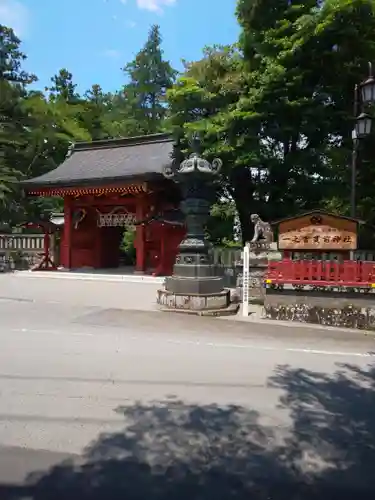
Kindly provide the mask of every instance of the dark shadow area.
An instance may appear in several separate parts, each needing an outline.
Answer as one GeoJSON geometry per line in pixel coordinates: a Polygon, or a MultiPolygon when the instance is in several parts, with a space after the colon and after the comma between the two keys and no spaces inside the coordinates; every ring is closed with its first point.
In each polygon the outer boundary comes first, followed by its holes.
{"type": "Polygon", "coordinates": [[[46,473],[35,473],[29,479],[29,487],[0,486],[0,500],[100,500],[123,500],[127,499],[152,500],[212,500],[244,499],[271,500],[375,499],[375,493],[375,369],[362,370],[354,366],[342,366],[336,374],[330,375],[282,366],[278,368],[269,385],[283,390],[279,405],[291,412],[291,427],[290,432],[277,427],[264,425],[255,412],[239,406],[191,405],[172,400],[150,404],[136,404],[116,409],[124,418],[124,431],[101,436],[86,451],[83,464],[64,463],[46,473]]]}
{"type": "Polygon", "coordinates": [[[316,468],[315,478],[330,483],[339,484],[344,488],[354,487],[372,490],[375,497],[375,367],[363,369],[355,365],[341,364],[337,372],[332,375],[300,369],[290,369],[286,366],[279,367],[269,382],[271,386],[283,389],[285,394],[280,398],[280,405],[290,411],[293,424],[291,436],[286,440],[282,460],[287,465],[301,466],[308,456],[312,464],[309,470],[316,468]],[[319,473],[322,466],[326,467],[319,473]]]}

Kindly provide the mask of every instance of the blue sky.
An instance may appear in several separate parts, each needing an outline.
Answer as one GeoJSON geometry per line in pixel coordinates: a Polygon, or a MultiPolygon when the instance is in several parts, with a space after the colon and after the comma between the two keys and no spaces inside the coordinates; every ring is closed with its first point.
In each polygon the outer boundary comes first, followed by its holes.
{"type": "Polygon", "coordinates": [[[163,47],[165,54],[175,68],[181,69],[181,59],[195,60],[200,58],[202,48],[206,45],[231,43],[237,40],[239,30],[235,17],[236,0],[0,0],[0,23],[12,27],[23,42],[22,49],[29,56],[24,68],[35,73],[40,80],[38,87],[49,85],[50,77],[64,66],[72,73],[80,91],[84,91],[94,83],[98,83],[107,91],[117,90],[124,82],[124,77],[120,69],[129,61],[145,42],[150,25],[159,23],[163,37],[163,47]]]}

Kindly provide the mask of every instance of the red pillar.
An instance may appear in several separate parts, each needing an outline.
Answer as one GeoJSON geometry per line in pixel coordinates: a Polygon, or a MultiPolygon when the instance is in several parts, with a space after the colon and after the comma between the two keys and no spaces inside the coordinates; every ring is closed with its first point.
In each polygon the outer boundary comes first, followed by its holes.
{"type": "Polygon", "coordinates": [[[61,244],[61,263],[64,268],[70,269],[72,261],[71,262],[72,239],[72,208],[69,197],[64,197],[64,223],[63,240],[61,244]]]}
{"type": "Polygon", "coordinates": [[[153,276],[158,276],[167,274],[166,273],[166,257],[167,259],[165,242],[166,236],[165,226],[163,223],[157,226],[157,237],[160,242],[159,257],[158,264],[156,268],[153,273],[153,276]]]}
{"type": "MultiPolygon", "coordinates": [[[[136,255],[136,271],[142,273],[146,272],[146,228],[143,224],[139,224],[141,225],[136,226],[136,237],[135,241],[136,255]]],[[[138,196],[136,203],[136,220],[139,221],[144,220],[146,216],[147,204],[147,200],[142,196],[138,196]]]]}

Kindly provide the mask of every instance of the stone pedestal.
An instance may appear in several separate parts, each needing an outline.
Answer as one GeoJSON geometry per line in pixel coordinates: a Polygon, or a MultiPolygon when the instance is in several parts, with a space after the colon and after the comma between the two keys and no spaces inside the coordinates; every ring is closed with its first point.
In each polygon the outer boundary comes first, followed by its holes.
{"type": "Polygon", "coordinates": [[[230,291],[225,289],[218,293],[212,294],[182,294],[174,293],[164,289],[157,292],[157,303],[161,306],[162,310],[193,314],[199,315],[212,316],[236,314],[240,305],[231,303],[230,291]]]}
{"type": "MultiPolygon", "coordinates": [[[[267,246],[269,247],[260,246],[260,248],[250,247],[249,266],[249,300],[256,302],[263,302],[265,297],[264,279],[269,260],[281,260],[283,255],[278,251],[276,243],[272,243],[267,246]]],[[[238,292],[242,301],[243,287],[242,279],[238,286],[238,292]]],[[[243,266],[243,261],[241,261],[238,266],[243,266]]]]}
{"type": "MultiPolygon", "coordinates": [[[[176,258],[172,276],[165,279],[165,286],[168,291],[178,294],[204,294],[217,294],[222,292],[223,288],[223,278],[216,275],[209,255],[210,246],[204,239],[203,228],[199,228],[200,230],[196,237],[192,237],[188,234],[179,246],[179,253],[176,258]]],[[[194,209],[200,208],[202,213],[209,210],[209,204],[202,200],[198,204],[196,199],[194,209]]],[[[185,200],[184,207],[187,212],[187,222],[190,223],[189,202],[185,200]]]]}
{"type": "Polygon", "coordinates": [[[195,278],[189,278],[177,276],[166,277],[165,286],[167,290],[177,294],[200,294],[204,295],[221,293],[223,289],[223,277],[204,277],[198,276],[195,278]]]}
{"type": "Polygon", "coordinates": [[[236,314],[240,304],[231,304],[230,290],[223,288],[223,277],[215,275],[215,269],[210,260],[208,251],[209,247],[203,240],[203,235],[199,247],[197,239],[186,238],[181,244],[174,268],[174,274],[170,277],[165,278],[165,290],[158,290],[157,297],[157,304],[165,311],[171,311],[202,315],[215,315],[236,314]]]}

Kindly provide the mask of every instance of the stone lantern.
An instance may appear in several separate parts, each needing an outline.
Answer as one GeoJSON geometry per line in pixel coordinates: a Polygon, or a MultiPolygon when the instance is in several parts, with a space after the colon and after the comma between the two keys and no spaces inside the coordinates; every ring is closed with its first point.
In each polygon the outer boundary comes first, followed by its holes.
{"type": "Polygon", "coordinates": [[[192,141],[193,153],[181,162],[176,162],[164,169],[164,176],[179,184],[182,196],[181,209],[185,217],[186,234],[179,246],[172,276],[165,278],[165,289],[158,291],[157,302],[166,310],[170,310],[200,314],[218,314],[230,311],[237,312],[238,306],[231,306],[230,299],[230,291],[223,288],[223,276],[218,276],[210,257],[210,250],[211,244],[205,239],[205,225],[209,216],[211,204],[215,193],[213,183],[219,174],[222,164],[221,159],[215,159],[211,162],[201,157],[199,151],[200,139],[195,135],[192,141]]]}

